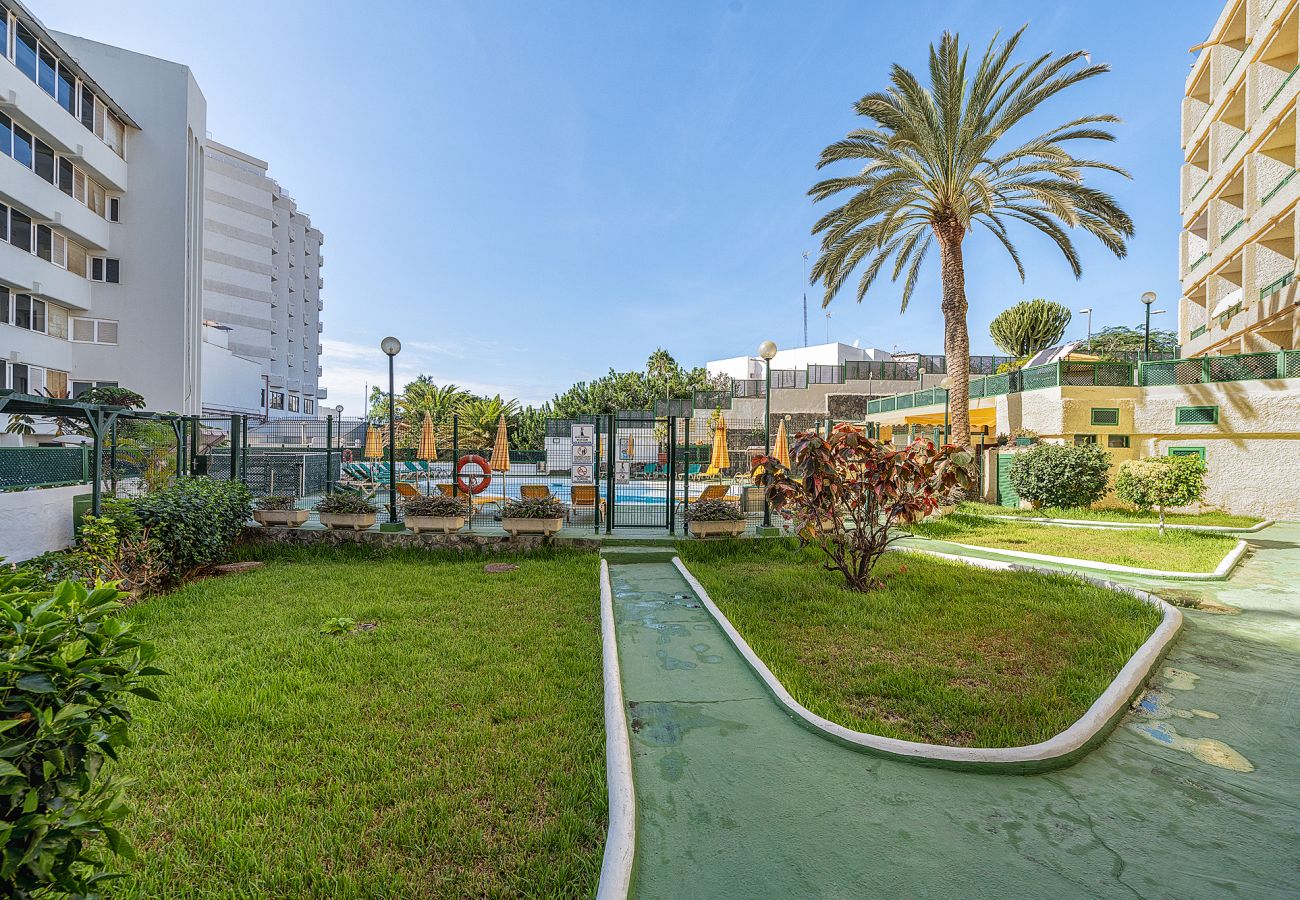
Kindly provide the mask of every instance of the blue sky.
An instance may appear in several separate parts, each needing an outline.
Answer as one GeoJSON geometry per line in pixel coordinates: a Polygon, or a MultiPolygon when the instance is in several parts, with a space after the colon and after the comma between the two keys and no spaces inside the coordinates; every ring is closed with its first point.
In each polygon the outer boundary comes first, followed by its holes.
{"type": "MultiPolygon", "coordinates": [[[[946,27],[979,44],[1028,22],[1025,52],[1088,50],[1115,71],[1058,97],[1035,121],[1048,124],[1090,111],[1121,115],[1118,143],[1096,151],[1133,172],[1133,182],[1106,175],[1092,182],[1116,194],[1136,221],[1137,236],[1122,262],[1081,235],[1085,276],[1078,282],[1044,237],[1017,232],[1029,276],[1022,286],[1004,253],[977,236],[966,247],[973,352],[993,352],[986,325],[1007,304],[1037,295],[1095,309],[1094,326],[1138,323],[1142,291],[1157,290],[1170,327],[1176,314],[1180,102],[1193,46],[1209,32],[1222,2],[844,2],[464,3],[222,2],[29,0],[48,26],[189,64],[207,98],[212,136],[263,158],[325,234],[325,384],[351,415],[359,412],[363,386],[386,372],[378,341],[389,332],[404,340],[398,378],[418,373],[537,403],[578,380],[640,365],[660,345],[687,365],[748,352],[767,337],[786,347],[802,344],[803,251],[816,249],[808,230],[819,214],[806,196],[820,149],[857,125],[850,106],[860,95],[883,86],[891,62],[923,68],[927,46],[946,27]]],[[[810,342],[835,339],[892,349],[943,352],[936,260],[931,261],[907,312],[899,316],[899,287],[882,281],[860,306],[847,296],[832,304],[829,324],[810,289],[810,342]]],[[[1071,332],[1083,336],[1085,318],[1077,314],[1071,332]]]]}

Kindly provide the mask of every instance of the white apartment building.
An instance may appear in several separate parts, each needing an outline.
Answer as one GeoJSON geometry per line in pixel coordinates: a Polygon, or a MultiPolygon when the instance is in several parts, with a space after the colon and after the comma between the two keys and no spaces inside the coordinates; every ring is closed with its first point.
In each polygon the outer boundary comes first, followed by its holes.
{"type": "Polygon", "coordinates": [[[1182,111],[1182,140],[1185,156],[1182,181],[1183,230],[1181,252],[1182,299],[1180,305],[1179,337],[1184,358],[1300,349],[1300,298],[1295,277],[1300,225],[1300,159],[1297,155],[1297,98],[1300,93],[1300,18],[1297,0],[1231,0],[1224,8],[1206,41],[1194,49],[1199,53],[1187,79],[1182,111]]]}
{"type": "Polygon", "coordinates": [[[187,66],[47,29],[17,0],[0,0],[0,388],[73,397],[94,384],[120,385],[142,393],[149,409],[196,414],[205,411],[314,415],[319,409],[320,233],[266,173],[266,163],[215,143],[208,148],[206,100],[187,66]]]}
{"type": "Polygon", "coordinates": [[[260,413],[270,417],[317,416],[326,389],[319,387],[323,300],[319,295],[324,282],[320,272],[323,236],[280,185],[267,175],[267,162],[209,139],[205,147],[203,286],[204,342],[204,408],[210,412],[260,413]]]}

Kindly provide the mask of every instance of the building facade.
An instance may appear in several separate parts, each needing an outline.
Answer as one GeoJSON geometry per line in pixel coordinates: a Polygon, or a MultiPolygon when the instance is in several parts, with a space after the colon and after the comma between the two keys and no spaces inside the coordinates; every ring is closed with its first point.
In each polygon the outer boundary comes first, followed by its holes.
{"type": "Polygon", "coordinates": [[[1296,272],[1300,179],[1297,174],[1297,97],[1300,92],[1300,16],[1297,0],[1234,0],[1228,3],[1203,44],[1187,79],[1182,111],[1182,141],[1185,157],[1181,188],[1183,227],[1180,252],[1183,295],[1180,304],[1179,336],[1184,357],[1300,349],[1300,297],[1297,293],[1296,272]]]}
{"type": "Polygon", "coordinates": [[[205,97],[187,66],[47,29],[17,0],[0,0],[0,388],[74,397],[93,385],[116,385],[140,392],[150,409],[195,414],[207,411],[316,415],[320,397],[320,232],[266,173],[266,163],[208,140],[205,97]]]}
{"type": "Polygon", "coordinates": [[[315,416],[326,391],[319,387],[323,301],[320,295],[323,235],[275,180],[268,177],[268,164],[260,159],[209,139],[204,150],[205,182],[203,276],[205,362],[204,407],[209,412],[255,412],[271,417],[315,416]]]}

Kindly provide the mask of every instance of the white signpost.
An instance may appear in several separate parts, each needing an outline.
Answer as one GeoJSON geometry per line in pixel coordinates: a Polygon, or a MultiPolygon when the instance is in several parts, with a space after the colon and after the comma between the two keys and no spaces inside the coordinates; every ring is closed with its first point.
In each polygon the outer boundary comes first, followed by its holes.
{"type": "Polygon", "coordinates": [[[630,482],[630,461],[616,461],[615,466],[615,482],[618,484],[625,484],[630,482]]]}

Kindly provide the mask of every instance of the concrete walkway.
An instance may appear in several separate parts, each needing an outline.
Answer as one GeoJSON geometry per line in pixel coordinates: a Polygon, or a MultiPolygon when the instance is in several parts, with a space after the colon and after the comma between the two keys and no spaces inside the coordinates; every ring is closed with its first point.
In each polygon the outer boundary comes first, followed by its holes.
{"type": "Polygon", "coordinates": [[[841,747],[799,726],[776,706],[672,566],[664,562],[611,565],[619,652],[632,735],[638,826],[635,895],[642,898],[727,897],[958,897],[1073,898],[1077,897],[1294,898],[1300,885],[1300,568],[1300,524],[1281,524],[1249,537],[1254,552],[1228,583],[1172,584],[1130,579],[1170,597],[1201,597],[1233,612],[1188,611],[1185,630],[1141,705],[1102,747],[1071,768],[1040,776],[973,775],[884,760],[841,747]]]}

